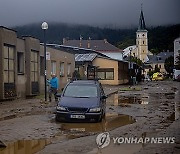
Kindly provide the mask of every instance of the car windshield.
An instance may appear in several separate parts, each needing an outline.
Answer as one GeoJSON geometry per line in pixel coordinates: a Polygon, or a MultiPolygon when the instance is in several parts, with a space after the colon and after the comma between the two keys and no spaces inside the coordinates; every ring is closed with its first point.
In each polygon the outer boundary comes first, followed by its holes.
{"type": "Polygon", "coordinates": [[[64,93],[64,96],[71,97],[97,97],[97,88],[96,86],[84,85],[71,85],[67,86],[67,87],[64,93]]]}

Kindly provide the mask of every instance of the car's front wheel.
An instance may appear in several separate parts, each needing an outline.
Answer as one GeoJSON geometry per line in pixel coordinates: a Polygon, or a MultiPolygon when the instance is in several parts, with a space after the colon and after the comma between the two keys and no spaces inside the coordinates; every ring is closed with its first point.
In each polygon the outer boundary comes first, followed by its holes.
{"type": "Polygon", "coordinates": [[[105,112],[102,112],[102,113],[99,118],[96,119],[96,122],[102,122],[102,119],[105,118],[105,112]]]}
{"type": "Polygon", "coordinates": [[[55,118],[56,122],[63,122],[63,120],[59,118],[60,117],[56,114],[55,118]]]}

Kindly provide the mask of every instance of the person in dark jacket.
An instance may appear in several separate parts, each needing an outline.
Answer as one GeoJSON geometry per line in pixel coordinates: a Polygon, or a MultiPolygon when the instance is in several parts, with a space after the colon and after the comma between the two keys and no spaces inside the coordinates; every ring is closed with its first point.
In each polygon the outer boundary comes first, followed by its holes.
{"type": "Polygon", "coordinates": [[[54,94],[55,100],[56,102],[58,100],[56,96],[59,86],[59,82],[58,79],[55,74],[50,75],[52,76],[51,80],[48,80],[49,85],[50,84],[49,95],[49,99],[50,103],[51,101],[52,94],[54,94]]]}

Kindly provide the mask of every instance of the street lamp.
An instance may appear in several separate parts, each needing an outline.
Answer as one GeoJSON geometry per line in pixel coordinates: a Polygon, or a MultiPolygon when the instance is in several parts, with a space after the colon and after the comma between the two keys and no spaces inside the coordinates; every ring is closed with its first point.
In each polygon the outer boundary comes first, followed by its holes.
{"type": "Polygon", "coordinates": [[[132,59],[131,61],[131,55],[132,47],[129,48],[130,54],[130,73],[129,71],[130,75],[130,86],[132,84],[132,80],[131,67],[131,63],[132,59]]]}
{"type": "Polygon", "coordinates": [[[44,78],[45,90],[44,88],[45,92],[45,101],[47,101],[47,88],[46,90],[47,86],[47,82],[46,81],[47,77],[45,76],[47,76],[46,65],[46,31],[48,28],[48,24],[45,22],[43,22],[41,26],[41,27],[44,32],[44,78]]]}

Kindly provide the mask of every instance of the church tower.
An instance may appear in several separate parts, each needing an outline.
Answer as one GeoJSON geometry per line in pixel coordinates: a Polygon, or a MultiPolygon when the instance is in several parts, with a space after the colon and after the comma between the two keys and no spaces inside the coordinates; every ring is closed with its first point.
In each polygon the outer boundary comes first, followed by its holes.
{"type": "Polygon", "coordinates": [[[148,40],[147,36],[148,30],[147,32],[146,28],[143,12],[141,7],[141,11],[139,20],[139,24],[138,29],[136,33],[136,39],[137,53],[137,57],[141,60],[143,61],[141,62],[145,62],[147,61],[148,49],[148,40]]]}

